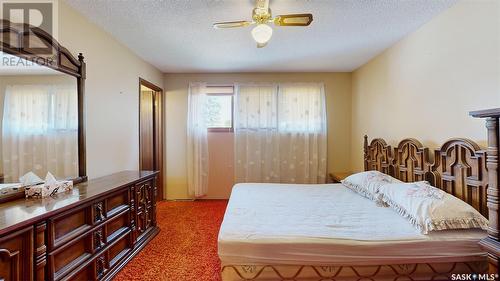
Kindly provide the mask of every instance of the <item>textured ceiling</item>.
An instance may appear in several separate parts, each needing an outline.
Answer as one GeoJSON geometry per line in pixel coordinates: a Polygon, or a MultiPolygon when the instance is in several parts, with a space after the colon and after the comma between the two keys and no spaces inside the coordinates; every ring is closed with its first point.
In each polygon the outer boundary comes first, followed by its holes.
{"type": "Polygon", "coordinates": [[[274,31],[272,39],[265,48],[257,49],[250,33],[252,27],[218,30],[211,28],[213,22],[250,19],[254,1],[250,0],[139,0],[65,0],[73,7],[95,23],[110,33],[145,60],[165,72],[234,72],[309,71],[352,71],[365,63],[376,55],[454,4],[457,0],[270,0],[270,6],[274,15],[290,13],[300,13],[309,12],[314,14],[314,21],[310,27],[273,27],[274,31]]]}

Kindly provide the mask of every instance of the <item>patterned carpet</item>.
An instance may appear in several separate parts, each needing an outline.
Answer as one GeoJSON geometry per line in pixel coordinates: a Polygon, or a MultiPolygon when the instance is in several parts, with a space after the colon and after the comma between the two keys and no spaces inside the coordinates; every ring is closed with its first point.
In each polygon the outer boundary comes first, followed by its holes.
{"type": "Polygon", "coordinates": [[[157,206],[157,220],[161,231],[137,256],[132,259],[122,271],[118,273],[114,280],[120,281],[137,280],[168,280],[179,281],[188,280],[205,281],[220,280],[220,262],[217,255],[217,237],[228,200],[208,200],[206,201],[184,202],[160,202],[157,206]]]}

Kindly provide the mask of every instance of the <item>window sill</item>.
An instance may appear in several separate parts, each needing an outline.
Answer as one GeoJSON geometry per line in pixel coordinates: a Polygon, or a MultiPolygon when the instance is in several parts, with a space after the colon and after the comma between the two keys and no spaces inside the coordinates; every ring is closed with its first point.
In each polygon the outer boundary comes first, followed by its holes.
{"type": "Polygon", "coordinates": [[[206,130],[210,133],[212,132],[223,133],[232,133],[234,131],[233,128],[209,128],[206,130]]]}

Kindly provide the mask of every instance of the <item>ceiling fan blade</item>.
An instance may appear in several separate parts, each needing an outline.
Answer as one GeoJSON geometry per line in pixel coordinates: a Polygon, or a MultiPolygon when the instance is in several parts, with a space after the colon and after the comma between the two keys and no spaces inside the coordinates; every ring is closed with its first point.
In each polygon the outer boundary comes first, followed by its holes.
{"type": "Polygon", "coordinates": [[[227,28],[244,27],[249,25],[253,22],[245,21],[233,21],[229,22],[224,22],[214,23],[213,26],[215,28],[227,28]]]}
{"type": "Polygon", "coordinates": [[[290,14],[286,15],[280,15],[276,17],[275,17],[274,21],[275,25],[282,26],[306,26],[310,25],[313,20],[313,15],[311,14],[290,14]]]}

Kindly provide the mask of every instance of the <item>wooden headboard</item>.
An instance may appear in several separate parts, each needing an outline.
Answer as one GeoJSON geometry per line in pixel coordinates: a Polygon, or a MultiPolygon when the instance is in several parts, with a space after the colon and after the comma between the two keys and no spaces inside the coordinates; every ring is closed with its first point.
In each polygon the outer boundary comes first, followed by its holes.
{"type": "Polygon", "coordinates": [[[392,148],[383,139],[377,138],[368,143],[368,136],[364,136],[364,171],[377,170],[405,182],[410,182],[427,180],[434,186],[443,190],[468,203],[488,218],[487,193],[488,180],[486,162],[486,152],[471,140],[458,138],[449,140],[443,144],[440,148],[435,150],[431,160],[430,150],[421,144],[418,140],[409,138],[401,141],[396,147],[392,148]]]}

